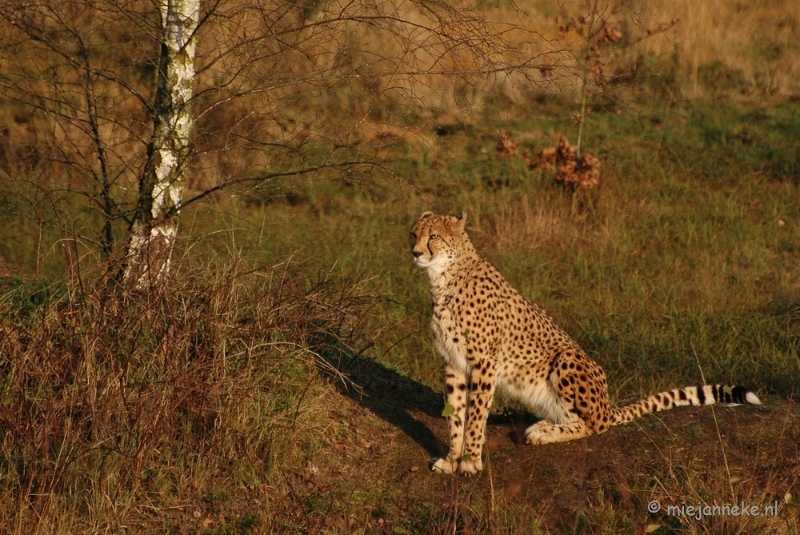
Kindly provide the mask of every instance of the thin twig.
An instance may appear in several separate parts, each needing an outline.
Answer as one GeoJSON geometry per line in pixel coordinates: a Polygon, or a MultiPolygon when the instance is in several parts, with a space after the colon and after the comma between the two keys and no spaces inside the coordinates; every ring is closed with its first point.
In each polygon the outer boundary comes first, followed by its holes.
{"type": "MultiPolygon", "coordinates": [[[[714,405],[711,405],[711,410],[716,429],[717,435],[721,448],[725,467],[732,501],[735,502],[736,498],[733,486],[731,473],[727,457],[725,446],[722,440],[718,420],[714,409],[714,405]]],[[[706,381],[702,367],[694,344],[690,340],[690,342],[701,377],[702,383],[703,385],[699,388],[703,388],[706,384],[706,381]]]]}

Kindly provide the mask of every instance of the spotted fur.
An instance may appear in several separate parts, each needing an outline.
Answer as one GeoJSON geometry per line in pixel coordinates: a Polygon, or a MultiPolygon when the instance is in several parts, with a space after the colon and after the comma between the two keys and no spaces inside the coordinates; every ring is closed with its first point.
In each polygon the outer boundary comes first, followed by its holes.
{"type": "Polygon", "coordinates": [[[450,450],[447,456],[434,462],[433,471],[445,473],[459,472],[472,473],[482,469],[482,449],[485,438],[485,425],[494,395],[498,388],[520,401],[543,419],[527,429],[525,435],[528,443],[541,444],[568,441],[604,432],[611,426],[625,423],[644,414],[686,405],[708,405],[720,402],[761,404],[756,395],[744,388],[715,385],[695,386],[663,392],[622,408],[611,408],[605,372],[543,310],[519,294],[492,265],[477,254],[465,230],[466,214],[456,217],[424,212],[411,232],[411,246],[415,263],[428,271],[433,301],[432,323],[436,348],[445,361],[446,400],[453,410],[447,417],[450,435],[450,450]]]}

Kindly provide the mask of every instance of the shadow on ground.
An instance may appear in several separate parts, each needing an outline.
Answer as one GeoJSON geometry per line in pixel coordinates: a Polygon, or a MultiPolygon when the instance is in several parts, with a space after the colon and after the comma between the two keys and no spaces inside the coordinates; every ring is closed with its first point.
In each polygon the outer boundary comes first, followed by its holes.
{"type": "Polygon", "coordinates": [[[423,448],[433,457],[445,455],[449,449],[432,431],[422,419],[440,418],[443,425],[446,421],[440,416],[443,406],[442,394],[419,382],[406,377],[374,360],[366,358],[339,354],[334,357],[325,357],[325,361],[332,369],[326,371],[342,394],[354,400],[385,421],[398,428],[423,448]]]}
{"type": "MultiPolygon", "coordinates": [[[[443,393],[436,391],[424,384],[409,378],[372,359],[346,355],[324,358],[325,362],[330,368],[327,373],[342,394],[354,400],[380,418],[401,430],[424,449],[433,457],[441,457],[448,453],[448,445],[435,435],[447,435],[445,418],[441,416],[444,404],[443,393]],[[437,425],[436,433],[430,428],[437,425]]],[[[524,411],[506,409],[501,413],[491,413],[487,424],[491,426],[505,425],[510,427],[510,431],[505,433],[511,441],[520,444],[524,441],[524,429],[536,421],[536,417],[524,411]]]]}

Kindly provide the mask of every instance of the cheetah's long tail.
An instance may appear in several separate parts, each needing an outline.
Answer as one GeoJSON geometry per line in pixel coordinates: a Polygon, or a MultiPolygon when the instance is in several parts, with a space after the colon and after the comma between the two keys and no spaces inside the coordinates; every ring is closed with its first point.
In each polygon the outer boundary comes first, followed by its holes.
{"type": "Polygon", "coordinates": [[[671,409],[675,407],[692,405],[697,406],[712,405],[716,403],[762,405],[761,401],[753,392],[742,386],[705,385],[679,388],[653,395],[638,402],[622,407],[613,409],[611,415],[611,425],[618,425],[630,422],[635,418],[653,412],[657,412],[671,409]]]}

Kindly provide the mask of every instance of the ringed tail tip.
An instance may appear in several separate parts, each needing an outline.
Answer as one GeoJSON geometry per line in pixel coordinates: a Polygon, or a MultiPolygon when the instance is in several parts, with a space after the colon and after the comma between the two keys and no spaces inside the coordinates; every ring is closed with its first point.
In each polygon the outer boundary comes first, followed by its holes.
{"type": "Polygon", "coordinates": [[[745,396],[745,400],[748,404],[757,405],[762,405],[762,403],[758,397],[752,392],[748,391],[745,396]]]}

